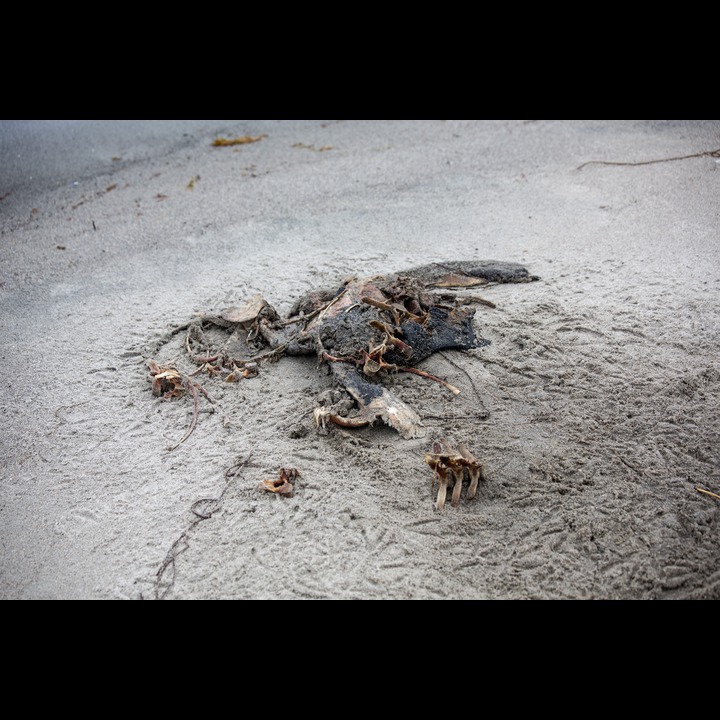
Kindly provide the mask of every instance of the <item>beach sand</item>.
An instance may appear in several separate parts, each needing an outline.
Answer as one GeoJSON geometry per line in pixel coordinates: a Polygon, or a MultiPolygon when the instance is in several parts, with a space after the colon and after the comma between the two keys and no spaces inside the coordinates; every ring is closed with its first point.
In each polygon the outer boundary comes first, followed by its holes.
{"type": "Polygon", "coordinates": [[[720,157],[720,123],[703,121],[304,121],[252,121],[5,123],[0,130],[0,349],[3,391],[0,397],[0,597],[7,599],[716,599],[720,597],[720,157]],[[260,292],[282,315],[307,290],[338,287],[344,279],[460,259],[518,261],[542,279],[535,283],[489,286],[480,293],[497,307],[478,306],[474,322],[487,347],[432,355],[420,367],[460,388],[459,396],[418,375],[398,374],[386,380],[422,417],[427,435],[407,441],[389,427],[315,430],[312,412],[334,383],[315,357],[285,357],[236,384],[196,375],[213,402],[199,395],[197,428],[174,450],[194,419],[192,397],[163,401],[152,394],[147,362],[175,360],[182,372],[194,371],[179,334],[162,344],[165,334],[200,313],[213,313],[260,292]],[[486,478],[473,500],[435,510],[436,484],[423,456],[439,438],[466,445],[485,466],[486,478]],[[285,467],[299,470],[292,498],[257,488],[285,467]],[[256,142],[214,148],[215,138],[258,137],[256,142]]]}

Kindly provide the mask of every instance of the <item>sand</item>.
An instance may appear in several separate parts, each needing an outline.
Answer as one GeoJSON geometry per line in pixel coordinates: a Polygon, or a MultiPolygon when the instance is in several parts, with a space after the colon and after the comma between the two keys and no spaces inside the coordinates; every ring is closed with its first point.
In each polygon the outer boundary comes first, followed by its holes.
{"type": "Polygon", "coordinates": [[[713,599],[720,597],[720,256],[720,159],[707,153],[720,147],[720,123],[705,121],[229,121],[4,123],[0,128],[0,346],[3,392],[0,398],[0,598],[21,599],[713,599]],[[536,283],[487,287],[481,293],[498,307],[478,307],[474,327],[488,347],[433,355],[420,366],[459,387],[459,396],[421,377],[400,374],[387,381],[422,416],[427,436],[407,441],[387,426],[317,433],[311,412],[334,386],[314,357],[287,357],[261,366],[258,377],[231,384],[197,375],[214,402],[200,398],[197,428],[173,451],[193,420],[193,399],[160,400],[151,394],[147,361],[175,359],[184,372],[193,370],[178,337],[159,346],[160,339],[175,326],[260,293],[282,314],[307,290],[336,286],[347,276],[393,272],[430,262],[475,258],[520,262],[542,279],[536,283]],[[487,478],[474,499],[436,511],[432,473],[422,457],[439,438],[466,444],[485,466],[487,478]],[[291,499],[257,489],[284,466],[300,472],[291,499]],[[263,136],[255,143],[213,148],[215,137],[263,136]],[[582,164],[589,161],[630,162],[697,156],[643,165],[582,164]]]}

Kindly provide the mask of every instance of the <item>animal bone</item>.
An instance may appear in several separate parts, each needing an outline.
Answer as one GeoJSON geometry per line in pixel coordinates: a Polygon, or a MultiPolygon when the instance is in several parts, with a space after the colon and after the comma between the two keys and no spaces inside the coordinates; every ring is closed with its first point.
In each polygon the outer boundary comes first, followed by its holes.
{"type": "Polygon", "coordinates": [[[449,481],[453,480],[453,489],[451,505],[456,507],[459,502],[463,481],[466,475],[470,481],[466,495],[467,500],[474,498],[477,490],[479,480],[484,479],[483,466],[470,452],[464,444],[459,444],[455,449],[445,438],[440,441],[433,443],[432,452],[425,453],[425,462],[434,470],[439,482],[439,486],[436,504],[438,510],[442,509],[445,502],[449,481]]]}

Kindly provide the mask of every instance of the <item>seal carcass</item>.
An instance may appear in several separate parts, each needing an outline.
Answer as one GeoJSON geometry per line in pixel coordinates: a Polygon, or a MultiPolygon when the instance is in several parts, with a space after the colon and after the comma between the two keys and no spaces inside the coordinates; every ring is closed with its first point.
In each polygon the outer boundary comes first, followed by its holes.
{"type": "MultiPolygon", "coordinates": [[[[309,292],[296,302],[287,317],[283,318],[260,296],[253,297],[243,306],[230,308],[217,316],[205,316],[203,320],[227,327],[269,347],[271,352],[253,358],[253,362],[268,356],[316,354],[321,362],[328,364],[339,385],[347,391],[357,404],[357,413],[346,418],[327,408],[316,408],[314,415],[316,426],[324,426],[329,422],[350,427],[359,427],[382,420],[406,438],[417,438],[425,433],[418,413],[381,382],[387,372],[404,371],[429,376],[415,366],[438,350],[482,347],[486,342],[476,336],[473,326],[476,303],[493,304],[471,295],[455,296],[455,290],[499,283],[518,283],[536,280],[523,266],[514,263],[459,261],[430,264],[390,275],[349,279],[336,289],[309,292]]],[[[229,344],[217,357],[217,363],[225,367],[244,368],[250,362],[232,356],[229,344]]]]}

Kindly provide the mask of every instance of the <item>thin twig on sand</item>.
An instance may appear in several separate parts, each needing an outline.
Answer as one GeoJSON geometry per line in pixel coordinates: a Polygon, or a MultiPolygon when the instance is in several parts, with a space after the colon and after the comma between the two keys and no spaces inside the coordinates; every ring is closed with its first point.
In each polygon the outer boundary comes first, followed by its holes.
{"type": "Polygon", "coordinates": [[[588,165],[602,165],[625,166],[638,166],[682,160],[707,156],[716,158],[720,158],[720,148],[714,150],[680,156],[676,156],[665,158],[634,162],[603,161],[597,160],[588,161],[580,165],[575,169],[580,170],[588,165]]]}
{"type": "Polygon", "coordinates": [[[189,438],[197,425],[199,413],[199,405],[198,390],[201,391],[208,401],[212,403],[212,400],[206,391],[202,386],[188,378],[184,383],[193,398],[193,416],[189,428],[181,440],[174,445],[168,447],[168,451],[172,451],[189,438]]]}
{"type": "Polygon", "coordinates": [[[176,559],[189,548],[189,541],[192,530],[199,523],[210,518],[220,507],[229,488],[231,480],[239,475],[242,470],[248,463],[253,455],[249,454],[244,459],[240,458],[236,464],[226,470],[224,474],[225,480],[225,485],[218,498],[203,498],[194,502],[191,506],[191,510],[195,516],[187,527],[172,544],[156,574],[155,585],[155,599],[164,599],[174,586],[176,573],[176,559]],[[200,505],[203,510],[197,510],[200,505]],[[166,578],[168,572],[172,573],[166,578]]]}

